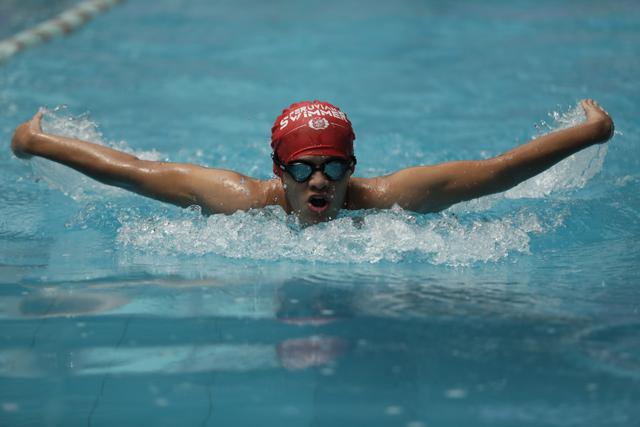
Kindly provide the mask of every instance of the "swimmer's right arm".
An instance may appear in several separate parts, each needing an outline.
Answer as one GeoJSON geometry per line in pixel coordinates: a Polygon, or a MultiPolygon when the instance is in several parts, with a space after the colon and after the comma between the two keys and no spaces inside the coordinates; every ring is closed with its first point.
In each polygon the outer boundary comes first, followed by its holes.
{"type": "Polygon", "coordinates": [[[190,164],[173,163],[142,160],[132,155],[90,142],[66,137],[46,134],[41,129],[42,112],[38,112],[30,121],[24,123],[17,128],[13,137],[11,147],[15,155],[20,158],[39,156],[68,166],[100,182],[129,190],[145,196],[184,207],[197,204],[202,207],[204,213],[232,213],[239,210],[261,207],[276,203],[271,199],[276,192],[277,180],[259,181],[229,170],[213,169],[190,164]]]}

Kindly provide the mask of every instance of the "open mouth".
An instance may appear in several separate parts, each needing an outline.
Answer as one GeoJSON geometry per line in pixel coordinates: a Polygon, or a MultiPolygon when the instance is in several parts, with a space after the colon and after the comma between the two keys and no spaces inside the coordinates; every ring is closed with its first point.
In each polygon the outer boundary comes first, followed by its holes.
{"type": "Polygon", "coordinates": [[[308,205],[310,210],[317,213],[322,212],[328,208],[329,206],[329,202],[327,198],[322,196],[311,196],[309,199],[308,205]]]}

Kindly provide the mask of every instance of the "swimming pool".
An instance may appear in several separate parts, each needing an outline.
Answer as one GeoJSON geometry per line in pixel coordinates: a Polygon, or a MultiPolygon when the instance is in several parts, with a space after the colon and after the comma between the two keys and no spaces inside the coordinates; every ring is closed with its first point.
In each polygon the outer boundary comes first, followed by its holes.
{"type": "Polygon", "coordinates": [[[640,291],[640,200],[638,167],[640,15],[635,2],[455,2],[286,2],[128,1],[72,35],[22,53],[0,67],[0,163],[0,282],[0,425],[347,425],[398,426],[521,425],[632,426],[640,415],[640,291]],[[141,156],[229,168],[264,179],[271,175],[269,129],[281,109],[300,99],[325,98],[347,111],[357,133],[358,176],[373,176],[418,163],[489,157],[548,130],[580,119],[572,109],[583,96],[598,99],[614,117],[618,133],[607,147],[593,148],[504,195],[481,199],[432,216],[400,211],[350,213],[333,222],[298,231],[279,209],[207,217],[91,183],[73,172],[41,160],[21,162],[7,148],[14,127],[42,106],[48,106],[47,128],[128,149],[141,156]]]}

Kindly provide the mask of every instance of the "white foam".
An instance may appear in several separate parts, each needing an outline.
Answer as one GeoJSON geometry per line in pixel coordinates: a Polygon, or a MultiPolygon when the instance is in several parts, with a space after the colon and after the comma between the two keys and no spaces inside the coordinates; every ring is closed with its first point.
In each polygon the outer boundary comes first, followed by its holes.
{"type": "MultiPolygon", "coordinates": [[[[65,166],[45,159],[34,157],[30,162],[33,172],[52,188],[57,189],[73,199],[79,201],[84,201],[125,196],[130,193],[115,187],[104,185],[76,171],[65,166]]],[[[43,114],[42,128],[45,133],[79,139],[114,148],[134,155],[142,159],[151,160],[160,160],[163,156],[155,151],[135,151],[130,148],[125,141],[105,141],[96,123],[90,119],[90,115],[86,113],[76,116],[70,115],[65,105],[52,109],[42,108],[43,114]]]]}
{"type": "MultiPolygon", "coordinates": [[[[529,251],[530,233],[545,231],[549,226],[543,225],[537,215],[525,211],[502,218],[464,222],[452,215],[432,215],[427,217],[399,210],[375,211],[341,217],[333,221],[301,229],[278,206],[256,211],[236,213],[232,215],[170,219],[165,216],[145,217],[129,212],[121,217],[117,240],[123,247],[135,250],[130,256],[140,255],[149,263],[150,254],[162,256],[186,255],[191,256],[220,255],[224,257],[266,260],[292,260],[334,263],[374,263],[382,261],[427,261],[435,264],[458,265],[496,261],[516,252],[525,253],[529,251]]],[[[160,258],[154,258],[160,263],[165,262],[160,258]]]]}
{"type": "MultiPolygon", "coordinates": [[[[530,179],[503,193],[481,198],[457,205],[450,210],[454,212],[482,211],[491,208],[498,199],[542,198],[553,193],[583,188],[585,184],[601,171],[607,152],[608,145],[595,145],[570,156],[544,172],[530,179]]],[[[586,117],[582,108],[579,104],[563,113],[555,111],[549,114],[553,121],[552,125],[544,122],[537,126],[540,132],[536,137],[554,131],[574,126],[584,121],[586,117]]]]}
{"type": "MultiPolygon", "coordinates": [[[[536,198],[543,197],[553,192],[581,188],[601,170],[607,153],[607,145],[595,145],[570,156],[546,171],[524,182],[505,193],[505,198],[536,198]]],[[[554,131],[574,126],[587,120],[583,109],[579,104],[573,108],[564,112],[553,111],[550,115],[554,122],[548,129],[554,131]]]]}

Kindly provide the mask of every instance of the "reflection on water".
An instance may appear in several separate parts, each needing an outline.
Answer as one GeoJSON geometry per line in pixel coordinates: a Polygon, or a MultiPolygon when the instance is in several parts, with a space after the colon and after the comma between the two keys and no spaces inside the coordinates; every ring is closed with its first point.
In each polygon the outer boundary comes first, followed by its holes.
{"type": "Polygon", "coordinates": [[[32,317],[73,316],[97,314],[109,311],[124,305],[127,301],[124,297],[116,294],[97,293],[85,292],[84,291],[72,293],[56,290],[55,288],[51,288],[41,292],[32,293],[20,300],[19,309],[20,313],[25,316],[32,317]]]}
{"type": "MultiPolygon", "coordinates": [[[[552,348],[554,353],[566,350],[568,358],[579,356],[595,367],[638,376],[637,343],[632,332],[638,325],[621,322],[623,313],[618,313],[617,326],[586,329],[591,315],[588,306],[579,306],[588,311],[567,310],[555,302],[565,299],[556,290],[544,296],[516,283],[457,284],[387,276],[380,284],[381,276],[361,276],[355,285],[353,277],[333,281],[311,274],[303,278],[290,278],[282,282],[225,284],[211,280],[135,280],[120,282],[71,283],[42,289],[32,286],[24,296],[5,297],[0,314],[6,320],[21,326],[8,335],[0,357],[0,374],[4,377],[26,377],[41,378],[53,373],[75,376],[109,375],[113,374],[140,375],[155,373],[174,375],[201,372],[246,372],[280,369],[296,371],[317,367],[335,367],[364,353],[408,352],[413,357],[443,357],[434,347],[450,348],[455,359],[492,364],[490,356],[501,348],[519,349],[536,359],[552,348]],[[528,338],[519,343],[519,332],[528,338]],[[50,359],[51,350],[58,356],[50,359]]],[[[601,292],[595,296],[601,301],[606,295],[601,292]]]]}
{"type": "MultiPolygon", "coordinates": [[[[636,322],[616,320],[616,326],[590,329],[590,311],[572,312],[561,306],[551,307],[560,297],[557,289],[544,296],[524,284],[486,281],[467,286],[462,275],[448,283],[431,278],[364,274],[341,278],[339,274],[311,274],[273,282],[248,281],[226,284],[214,279],[139,279],[120,282],[98,281],[60,284],[42,289],[35,286],[4,290],[13,294],[0,312],[8,328],[0,355],[0,377],[5,381],[35,381],[88,389],[91,404],[82,408],[82,416],[95,421],[101,414],[128,413],[126,402],[135,399],[136,407],[183,408],[196,401],[201,415],[208,405],[241,395],[258,405],[273,400],[289,402],[292,415],[309,399],[333,407],[342,401],[361,402],[368,411],[408,423],[424,417],[424,405],[447,419],[478,417],[484,424],[552,420],[555,413],[575,414],[575,422],[616,417],[629,412],[636,395],[629,386],[638,376],[636,322]],[[556,406],[557,398],[572,395],[572,402],[561,410],[556,406]],[[586,383],[581,373],[585,367],[594,373],[586,383]],[[599,414],[588,409],[595,398],[599,401],[599,414]],[[522,383],[527,383],[527,395],[521,394],[522,383]],[[536,405],[529,404],[531,395],[536,396],[536,405]]],[[[47,399],[64,409],[68,405],[53,394],[47,399]]],[[[584,288],[602,301],[608,295],[584,288]]]]}
{"type": "Polygon", "coordinates": [[[620,324],[604,325],[589,327],[574,336],[576,351],[570,355],[593,368],[606,371],[623,377],[640,379],[640,334],[638,334],[640,324],[635,322],[620,324]]]}
{"type": "Polygon", "coordinates": [[[276,289],[276,318],[281,321],[292,324],[304,325],[311,324],[326,324],[330,322],[346,319],[354,316],[354,302],[355,292],[354,288],[324,286],[310,278],[302,278],[304,279],[288,280],[276,289]]]}
{"type": "MultiPolygon", "coordinates": [[[[223,286],[214,281],[174,281],[161,283],[166,289],[153,282],[94,283],[89,291],[75,286],[61,286],[34,290],[24,297],[14,298],[15,306],[4,304],[2,317],[16,319],[24,318],[41,319],[34,324],[29,349],[9,345],[7,350],[1,351],[0,375],[8,377],[38,377],[61,369],[60,365],[42,356],[51,345],[57,346],[46,333],[48,318],[78,319],[74,324],[62,324],[70,330],[70,343],[75,349],[65,356],[65,370],[68,375],[80,376],[89,375],[124,374],[140,375],[151,373],[176,374],[219,371],[246,371],[270,369],[282,367],[292,371],[330,364],[346,353],[349,341],[343,337],[327,335],[318,327],[337,324],[353,316],[352,300],[353,292],[344,288],[316,286],[314,282],[290,280],[257,293],[254,286],[223,286]],[[241,325],[244,320],[252,318],[282,323],[284,333],[281,338],[257,337],[234,340],[234,328],[230,328],[221,342],[202,342],[195,345],[183,344],[190,336],[175,337],[176,344],[143,344],[147,337],[136,339],[134,332],[137,325],[149,323],[156,316],[169,318],[199,319],[195,323],[210,322],[226,318],[241,325]],[[108,345],[105,335],[94,332],[104,317],[110,330],[107,335],[114,337],[121,333],[115,344],[108,345]],[[174,298],[176,292],[184,292],[183,298],[174,298]]],[[[59,335],[61,324],[51,325],[59,335]]]]}

